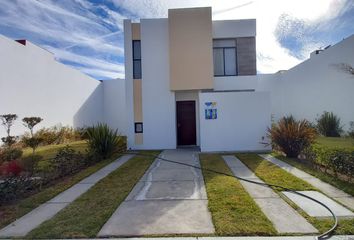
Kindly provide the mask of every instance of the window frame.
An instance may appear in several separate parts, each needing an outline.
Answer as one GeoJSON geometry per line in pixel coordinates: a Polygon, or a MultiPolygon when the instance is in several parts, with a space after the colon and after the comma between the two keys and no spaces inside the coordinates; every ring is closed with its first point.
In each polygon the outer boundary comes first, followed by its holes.
{"type": "Polygon", "coordinates": [[[133,71],[133,79],[141,79],[142,77],[142,73],[141,56],[141,40],[132,40],[132,63],[133,67],[132,65],[133,71]],[[136,50],[134,46],[135,42],[139,42],[140,46],[140,58],[135,58],[134,55],[135,57],[135,52],[136,50]],[[134,62],[140,62],[140,76],[136,76],[139,75],[134,71],[136,70],[134,62]]]}
{"type": "MultiPolygon", "coordinates": [[[[222,49],[223,51],[222,50],[223,56],[223,75],[215,75],[215,69],[214,72],[214,77],[218,77],[233,76],[238,76],[237,55],[237,48],[236,46],[234,47],[213,47],[213,51],[215,49],[222,49]],[[235,74],[226,74],[225,69],[225,49],[234,49],[235,53],[235,74]]],[[[213,56],[214,58],[214,53],[213,56]]]]}

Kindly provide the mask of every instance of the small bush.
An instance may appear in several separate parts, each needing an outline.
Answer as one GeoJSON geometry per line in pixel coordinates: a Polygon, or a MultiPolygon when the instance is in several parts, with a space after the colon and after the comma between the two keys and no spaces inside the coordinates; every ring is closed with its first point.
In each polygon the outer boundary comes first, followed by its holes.
{"type": "Polygon", "coordinates": [[[21,165],[18,160],[11,160],[13,161],[5,162],[3,163],[0,168],[0,175],[7,177],[19,176],[22,173],[23,169],[21,165]]]}
{"type": "Polygon", "coordinates": [[[18,176],[20,177],[8,177],[4,179],[3,180],[0,184],[0,203],[6,203],[24,196],[25,195],[31,190],[34,189],[39,186],[38,181],[22,176],[18,176]]]}
{"type": "Polygon", "coordinates": [[[78,140],[82,139],[81,138],[81,132],[70,127],[55,126],[51,128],[43,128],[37,131],[35,135],[37,137],[42,139],[43,141],[43,145],[60,144],[78,140]]]}
{"type": "Polygon", "coordinates": [[[36,149],[38,148],[42,141],[42,139],[37,137],[32,137],[26,138],[28,137],[23,137],[23,139],[22,140],[25,146],[28,147],[32,148],[33,154],[34,154],[36,149]]]}
{"type": "Polygon", "coordinates": [[[350,127],[348,132],[348,136],[352,138],[354,138],[354,121],[351,121],[350,123],[350,127]]]}
{"type": "Polygon", "coordinates": [[[57,178],[58,178],[73,174],[86,165],[87,162],[82,154],[75,152],[76,151],[69,146],[66,146],[58,151],[57,155],[53,159],[49,160],[51,161],[51,167],[53,171],[54,176],[52,177],[57,178]]]}
{"type": "Polygon", "coordinates": [[[268,136],[271,140],[273,148],[281,151],[285,153],[287,157],[295,158],[306,148],[310,146],[314,141],[316,137],[317,133],[315,129],[311,127],[311,124],[306,120],[297,121],[291,116],[287,117],[284,117],[277,122],[279,123],[273,124],[272,128],[268,128],[268,136]]]}
{"type": "Polygon", "coordinates": [[[118,130],[113,130],[108,127],[108,125],[104,124],[99,124],[97,125],[87,129],[88,139],[88,146],[90,151],[104,158],[110,157],[118,148],[122,141],[123,141],[122,137],[117,134],[118,130]]]}
{"type": "Polygon", "coordinates": [[[340,120],[340,118],[333,113],[331,112],[327,112],[325,111],[317,120],[317,128],[319,133],[324,136],[329,137],[339,137],[342,132],[343,132],[340,120]]]}
{"type": "Polygon", "coordinates": [[[39,155],[32,154],[32,155],[27,156],[22,158],[20,161],[21,166],[23,167],[24,171],[28,172],[31,176],[33,174],[38,165],[38,163],[43,157],[39,155]]]}
{"type": "Polygon", "coordinates": [[[311,161],[313,165],[318,166],[325,169],[330,170],[335,174],[339,173],[347,176],[350,178],[354,178],[354,150],[351,150],[339,148],[330,148],[314,144],[305,151],[305,158],[310,161],[311,161]]]}
{"type": "Polygon", "coordinates": [[[21,149],[12,147],[10,148],[6,148],[0,149],[0,164],[6,161],[9,161],[21,158],[21,157],[23,153],[21,149]]]}

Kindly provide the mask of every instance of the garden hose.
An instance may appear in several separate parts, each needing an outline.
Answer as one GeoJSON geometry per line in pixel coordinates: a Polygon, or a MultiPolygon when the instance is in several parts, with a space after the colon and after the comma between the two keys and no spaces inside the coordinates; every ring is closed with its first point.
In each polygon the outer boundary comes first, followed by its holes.
{"type": "Polygon", "coordinates": [[[329,237],[333,235],[334,230],[336,229],[338,225],[338,221],[337,217],[334,213],[326,204],[311,197],[301,193],[295,190],[284,187],[279,185],[263,183],[264,182],[259,182],[243,178],[238,176],[225,173],[210,169],[197,166],[185,163],[175,161],[164,158],[159,156],[160,155],[145,154],[140,152],[128,151],[127,153],[143,156],[151,156],[155,158],[163,161],[195,168],[201,170],[210,172],[231,177],[247,182],[259,185],[266,187],[274,187],[279,188],[306,198],[322,206],[328,210],[331,214],[334,221],[333,225],[330,229],[319,235],[316,238],[320,240],[324,239],[328,239],[329,237]]]}

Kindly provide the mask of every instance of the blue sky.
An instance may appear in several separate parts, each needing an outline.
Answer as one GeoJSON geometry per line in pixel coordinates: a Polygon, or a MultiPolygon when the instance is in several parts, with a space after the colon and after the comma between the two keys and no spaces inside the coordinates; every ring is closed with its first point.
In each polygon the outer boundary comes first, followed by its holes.
{"type": "Polygon", "coordinates": [[[311,51],[336,43],[354,33],[354,0],[348,0],[214,0],[100,0],[0,0],[0,34],[13,39],[26,39],[52,52],[57,60],[73,67],[97,79],[124,78],[123,19],[129,18],[135,21],[141,18],[152,18],[167,17],[167,9],[172,8],[207,6],[213,6],[213,20],[230,19],[242,19],[257,18],[257,68],[260,73],[270,73],[290,68],[307,58],[311,51]]]}

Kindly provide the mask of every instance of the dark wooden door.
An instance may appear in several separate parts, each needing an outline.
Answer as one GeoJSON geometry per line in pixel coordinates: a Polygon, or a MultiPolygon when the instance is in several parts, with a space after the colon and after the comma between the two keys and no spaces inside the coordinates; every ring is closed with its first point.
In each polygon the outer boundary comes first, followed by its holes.
{"type": "Polygon", "coordinates": [[[177,120],[177,145],[196,145],[196,120],[195,101],[178,101],[176,102],[177,120]]]}

